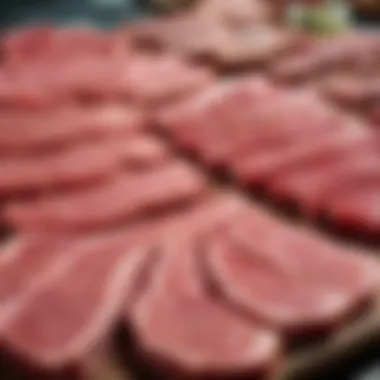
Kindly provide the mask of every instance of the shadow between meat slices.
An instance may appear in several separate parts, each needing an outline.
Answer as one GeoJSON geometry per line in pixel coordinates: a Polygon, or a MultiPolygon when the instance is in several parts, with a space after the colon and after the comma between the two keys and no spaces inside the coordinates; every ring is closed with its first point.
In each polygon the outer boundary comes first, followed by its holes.
{"type": "Polygon", "coordinates": [[[17,374],[20,378],[73,379],[86,379],[102,365],[102,356],[110,349],[109,335],[119,317],[124,300],[133,286],[136,277],[149,256],[149,251],[143,247],[133,247],[120,235],[116,237],[89,238],[71,246],[67,253],[66,258],[50,277],[20,302],[11,315],[1,321],[0,341],[4,359],[3,364],[11,374],[17,374]]]}
{"type": "Polygon", "coordinates": [[[176,243],[165,246],[161,260],[153,275],[151,285],[134,306],[131,315],[132,331],[137,344],[138,353],[145,364],[151,366],[160,376],[180,379],[187,378],[195,379],[200,378],[232,378],[247,377],[261,379],[268,378],[273,374],[279,355],[279,343],[275,334],[255,323],[242,318],[217,303],[205,293],[202,282],[202,272],[197,266],[195,241],[176,239],[176,243]]]}
{"type": "Polygon", "coordinates": [[[380,183],[369,186],[365,186],[361,188],[348,189],[346,192],[331,200],[327,208],[327,212],[329,219],[353,232],[375,237],[376,240],[379,241],[380,231],[380,183]]]}
{"type": "Polygon", "coordinates": [[[308,235],[304,231],[283,227],[276,221],[263,218],[258,214],[247,218],[228,229],[217,231],[207,237],[204,243],[206,267],[210,279],[222,297],[255,319],[259,318],[285,332],[291,338],[298,338],[319,332],[328,333],[352,316],[363,303],[374,298],[374,294],[379,287],[379,269],[376,262],[332,245],[308,235]]]}

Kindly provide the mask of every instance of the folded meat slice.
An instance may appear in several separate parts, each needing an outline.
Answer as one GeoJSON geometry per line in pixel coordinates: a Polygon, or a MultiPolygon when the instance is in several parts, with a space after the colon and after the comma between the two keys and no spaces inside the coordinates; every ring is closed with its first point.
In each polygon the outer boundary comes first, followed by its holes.
{"type": "Polygon", "coordinates": [[[197,258],[196,243],[177,238],[174,243],[164,245],[161,260],[153,273],[150,285],[127,314],[127,320],[131,322],[133,335],[137,346],[137,351],[145,365],[172,378],[196,378],[226,376],[237,378],[248,376],[255,378],[266,378],[274,372],[274,366],[279,353],[277,336],[254,322],[245,320],[217,303],[206,294],[202,284],[202,272],[197,266],[197,258]]]}
{"type": "Polygon", "coordinates": [[[265,218],[253,212],[247,218],[234,222],[231,228],[218,230],[204,239],[204,244],[207,273],[223,297],[235,307],[280,329],[291,336],[323,331],[331,331],[336,324],[342,321],[359,307],[362,301],[373,297],[380,284],[377,265],[374,261],[349,252],[314,238],[301,230],[286,228],[277,221],[265,218]]]}
{"type": "Polygon", "coordinates": [[[120,142],[113,139],[104,139],[76,145],[62,149],[40,154],[36,153],[29,155],[11,155],[0,160],[0,195],[11,195],[15,193],[19,193],[31,191],[43,191],[70,186],[90,183],[97,180],[106,179],[114,174],[121,169],[124,160],[128,161],[128,157],[123,157],[122,146],[120,142]]]}
{"type": "Polygon", "coordinates": [[[151,170],[141,173],[128,173],[122,174],[107,182],[90,187],[70,191],[32,200],[22,200],[10,203],[5,211],[5,217],[14,227],[29,230],[49,229],[68,230],[88,229],[108,226],[123,221],[128,221],[134,217],[141,217],[152,212],[169,208],[179,204],[191,202],[205,192],[207,188],[204,176],[194,168],[182,162],[173,162],[165,165],[156,170],[151,170]]]}
{"type": "Polygon", "coordinates": [[[22,152],[57,146],[81,140],[106,136],[128,136],[142,130],[146,125],[146,118],[138,109],[112,104],[106,104],[99,107],[80,108],[76,107],[58,107],[44,111],[28,111],[21,114],[14,111],[3,111],[0,115],[0,149],[3,154],[10,152],[22,152]]]}
{"type": "MultiPolygon", "coordinates": [[[[149,257],[148,251],[142,247],[130,247],[128,241],[120,238],[105,237],[101,238],[92,238],[72,246],[66,252],[66,266],[58,271],[34,292],[25,297],[15,311],[6,320],[2,320],[0,338],[2,352],[7,358],[10,371],[26,378],[42,378],[84,379],[100,370],[103,356],[108,348],[109,336],[116,324],[129,291],[149,257]]],[[[45,272],[38,274],[43,277],[45,272]]]]}

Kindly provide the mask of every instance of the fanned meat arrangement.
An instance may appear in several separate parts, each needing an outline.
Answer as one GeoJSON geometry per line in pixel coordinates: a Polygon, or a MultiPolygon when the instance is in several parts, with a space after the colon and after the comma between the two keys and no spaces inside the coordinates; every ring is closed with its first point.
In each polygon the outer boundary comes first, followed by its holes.
{"type": "Polygon", "coordinates": [[[107,373],[107,357],[119,363],[121,373],[131,371],[135,380],[157,376],[161,379],[230,379],[279,380],[291,357],[315,345],[313,338],[318,334],[330,344],[338,331],[344,331],[376,310],[380,288],[380,265],[370,253],[324,236],[310,228],[268,213],[247,195],[260,189],[279,206],[292,203],[313,220],[328,216],[335,227],[378,241],[380,234],[380,144],[378,131],[321,99],[328,97],[354,105],[366,103],[368,119],[377,124],[378,82],[363,81],[364,76],[343,76],[329,83],[329,67],[373,68],[378,56],[378,37],[333,40],[313,44],[291,31],[267,24],[273,16],[263,1],[208,1],[187,14],[151,21],[125,29],[106,33],[85,28],[62,29],[45,26],[12,31],[0,37],[3,59],[0,65],[0,223],[12,231],[0,250],[0,377],[21,380],[116,380],[107,373]],[[277,79],[305,79],[308,64],[330,84],[319,88],[311,79],[306,88],[290,89],[270,82],[261,75],[219,79],[213,69],[268,68],[275,56],[279,63],[267,71],[277,79]],[[167,51],[142,50],[133,44],[152,41],[167,51]],[[188,58],[206,59],[211,67],[189,62],[188,58]],[[221,169],[232,177],[223,183],[218,175],[221,169]],[[190,162],[187,153],[195,154],[201,163],[190,162]],[[302,55],[287,55],[306,47],[302,55]]]}
{"type": "Polygon", "coordinates": [[[307,215],[314,217],[326,215],[335,223],[346,230],[377,238],[379,234],[378,205],[380,198],[379,183],[380,147],[378,134],[364,124],[349,117],[323,102],[311,92],[305,90],[283,91],[258,78],[253,78],[218,84],[185,102],[162,111],[158,116],[159,124],[178,145],[197,154],[209,168],[220,167],[227,171],[247,190],[264,189],[269,196],[280,203],[284,201],[294,203],[307,215]],[[366,199],[361,197],[360,205],[347,221],[344,212],[334,212],[335,204],[350,194],[351,199],[356,199],[355,194],[372,194],[366,199]]]}

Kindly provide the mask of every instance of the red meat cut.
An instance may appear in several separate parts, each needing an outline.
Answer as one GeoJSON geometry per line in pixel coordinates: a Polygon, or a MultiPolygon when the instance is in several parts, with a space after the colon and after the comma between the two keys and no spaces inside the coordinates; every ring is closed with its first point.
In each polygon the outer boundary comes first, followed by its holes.
{"type": "Polygon", "coordinates": [[[5,210],[5,218],[13,227],[29,230],[44,230],[54,229],[73,230],[106,227],[119,222],[128,221],[132,218],[137,218],[155,211],[172,207],[182,203],[189,203],[204,193],[207,187],[205,179],[200,173],[190,166],[181,162],[168,163],[158,170],[147,171],[143,173],[128,173],[119,175],[114,179],[94,187],[70,191],[34,200],[28,200],[10,203],[5,210]]]}
{"type": "Polygon", "coordinates": [[[356,310],[364,299],[373,297],[380,284],[379,276],[372,260],[324,241],[301,229],[290,228],[280,222],[260,214],[260,211],[253,210],[243,218],[234,222],[206,237],[204,243],[204,256],[209,275],[223,297],[235,307],[249,314],[255,319],[259,317],[264,321],[292,335],[296,335],[325,330],[331,331],[334,326],[356,310]],[[339,274],[335,271],[339,266],[339,274]]]}
{"type": "Polygon", "coordinates": [[[123,143],[122,154],[123,162],[127,168],[138,169],[148,168],[161,165],[170,158],[171,154],[169,147],[161,140],[147,134],[143,134],[135,136],[123,143]]]}
{"type": "Polygon", "coordinates": [[[76,141],[111,136],[125,137],[140,131],[146,127],[146,117],[137,109],[114,104],[106,104],[95,108],[67,107],[58,107],[45,112],[29,111],[21,113],[4,111],[0,113],[0,145],[1,155],[10,152],[24,152],[30,150],[48,149],[56,146],[60,146],[76,141]]]}
{"type": "Polygon", "coordinates": [[[214,82],[215,78],[212,72],[208,69],[191,65],[178,57],[171,54],[153,55],[139,53],[132,56],[127,66],[126,65],[122,79],[122,84],[125,90],[125,93],[135,101],[144,105],[155,105],[164,104],[171,101],[175,101],[186,96],[190,95],[214,82]]]}
{"type": "Polygon", "coordinates": [[[238,378],[248,375],[253,378],[266,378],[274,372],[274,367],[279,354],[278,340],[275,334],[255,323],[244,320],[227,309],[219,305],[205,293],[202,284],[201,271],[196,262],[196,242],[178,239],[174,242],[162,245],[161,260],[153,274],[150,285],[133,307],[131,315],[132,330],[136,341],[138,352],[144,362],[166,376],[176,379],[227,376],[238,378]]]}
{"type": "MultiPolygon", "coordinates": [[[[19,299],[12,313],[1,319],[0,345],[11,371],[25,378],[39,378],[54,379],[58,377],[64,379],[86,379],[99,372],[108,346],[110,335],[121,312],[123,304],[140,271],[149,258],[148,251],[142,247],[133,249],[125,239],[111,235],[98,238],[87,238],[66,248],[65,255],[59,255],[46,272],[35,272],[40,278],[39,285],[19,299]]],[[[53,260],[55,251],[50,251],[53,260]]]]}
{"type": "Polygon", "coordinates": [[[119,141],[111,140],[106,140],[80,144],[45,154],[36,154],[25,156],[14,156],[4,157],[0,162],[0,195],[14,195],[12,194],[32,191],[43,191],[77,185],[91,183],[97,180],[106,179],[121,170],[123,161],[128,161],[128,157],[124,157],[123,147],[119,141]]]}

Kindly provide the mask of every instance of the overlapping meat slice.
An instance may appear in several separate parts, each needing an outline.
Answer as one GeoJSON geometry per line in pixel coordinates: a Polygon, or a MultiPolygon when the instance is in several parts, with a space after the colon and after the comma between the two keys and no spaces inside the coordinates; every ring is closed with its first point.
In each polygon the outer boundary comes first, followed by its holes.
{"type": "Polygon", "coordinates": [[[276,197],[276,199],[289,200],[298,204],[299,208],[308,214],[314,215],[318,214],[325,209],[327,205],[334,203],[333,197],[338,198],[351,189],[366,184],[375,184],[379,177],[378,170],[380,159],[378,151],[374,150],[372,144],[364,144],[361,149],[349,149],[339,156],[332,156],[315,163],[315,165],[307,166],[294,171],[284,172],[269,185],[269,193],[276,197]]]}
{"type": "Polygon", "coordinates": [[[154,105],[161,104],[168,101],[176,101],[184,96],[189,95],[211,84],[215,79],[211,71],[207,69],[191,65],[174,55],[165,54],[161,55],[140,54],[133,55],[126,66],[122,81],[125,93],[131,97],[132,99],[145,105],[154,105]]]}
{"type": "Polygon", "coordinates": [[[154,271],[150,285],[133,307],[128,313],[131,319],[133,333],[140,358],[153,369],[173,378],[216,378],[227,375],[237,378],[248,376],[255,378],[265,378],[272,374],[278,354],[278,341],[276,335],[252,321],[245,320],[217,303],[206,294],[202,284],[201,271],[197,266],[197,248],[195,242],[176,237],[175,242],[164,245],[161,260],[154,271]]]}
{"type": "Polygon", "coordinates": [[[138,135],[129,139],[125,142],[121,153],[123,161],[126,167],[130,168],[139,169],[148,168],[161,165],[170,158],[171,154],[169,147],[160,139],[143,133],[142,135],[138,135]]]}
{"type": "MultiPolygon", "coordinates": [[[[250,117],[246,117],[247,108],[267,95],[272,94],[272,89],[264,79],[260,77],[253,77],[238,81],[225,81],[209,88],[194,96],[189,100],[162,111],[158,116],[158,122],[161,127],[168,131],[177,144],[185,148],[194,150],[198,153],[202,153],[204,148],[211,147],[209,143],[212,139],[214,144],[222,140],[227,136],[233,138],[232,128],[231,124],[234,118],[242,118],[241,122],[248,122],[250,117]]],[[[237,121],[236,126],[240,125],[237,121]]]]}
{"type": "Polygon", "coordinates": [[[280,222],[252,210],[247,216],[222,229],[217,230],[204,239],[204,254],[207,270],[211,279],[224,298],[237,308],[249,314],[254,318],[260,317],[264,321],[273,325],[292,335],[306,334],[312,332],[330,331],[358,308],[364,300],[371,299],[380,285],[377,265],[375,261],[322,240],[301,229],[287,227],[280,222]]]}
{"type": "Polygon", "coordinates": [[[170,156],[169,149],[163,142],[148,135],[137,135],[122,141],[121,139],[109,138],[80,143],[56,150],[40,153],[34,152],[28,155],[10,155],[0,160],[0,195],[9,195],[32,191],[41,191],[65,188],[78,185],[93,183],[99,180],[107,179],[123,169],[134,170],[148,169],[162,165],[170,156]]]}
{"type": "Polygon", "coordinates": [[[30,150],[47,149],[80,140],[110,136],[128,136],[142,130],[146,125],[147,121],[145,116],[138,109],[126,107],[116,104],[106,104],[96,108],[60,107],[44,111],[31,111],[20,114],[13,111],[0,113],[0,147],[2,155],[8,152],[25,152],[30,150]]]}
{"type": "Polygon", "coordinates": [[[121,94],[119,80],[122,74],[128,55],[127,42],[117,33],[106,33],[84,28],[73,28],[69,30],[50,27],[33,27],[6,34],[3,39],[4,62],[3,69],[8,77],[2,79],[20,82],[26,82],[30,86],[8,86],[2,87],[2,104],[22,107],[32,104],[42,106],[48,106],[58,102],[75,100],[94,100],[114,98],[121,94]],[[23,94],[27,90],[28,94],[27,99],[23,94]],[[33,88],[39,90],[33,92],[33,88]]]}
{"type": "Polygon", "coordinates": [[[84,378],[101,370],[102,360],[108,348],[109,336],[120,314],[124,302],[140,271],[150,257],[145,248],[131,249],[129,242],[120,236],[116,237],[111,235],[97,238],[87,238],[68,247],[65,253],[46,271],[39,272],[40,280],[39,286],[22,298],[12,312],[1,320],[0,344],[7,361],[2,364],[9,370],[23,378],[41,377],[51,379],[59,377],[63,379],[84,378]]]}
{"type": "Polygon", "coordinates": [[[271,151],[266,149],[255,151],[240,159],[235,165],[235,173],[238,179],[247,185],[266,184],[277,175],[281,175],[282,170],[303,166],[320,159],[327,155],[331,155],[338,154],[341,150],[359,143],[364,139],[368,142],[370,136],[364,131],[357,128],[338,128],[331,131],[325,131],[313,139],[302,144],[295,144],[271,151]]]}
{"type": "Polygon", "coordinates": [[[141,173],[130,173],[122,174],[111,180],[93,187],[75,190],[42,198],[15,202],[6,207],[5,217],[13,226],[23,229],[82,229],[104,227],[120,222],[129,220],[133,217],[137,218],[155,211],[169,208],[184,203],[189,203],[203,194],[207,188],[204,176],[192,167],[179,161],[167,164],[156,170],[151,170],[141,173]]]}
{"type": "Polygon", "coordinates": [[[121,169],[121,165],[124,160],[121,143],[115,140],[105,140],[82,144],[45,154],[36,154],[24,156],[11,156],[4,158],[0,161],[0,195],[10,195],[21,192],[50,190],[56,188],[90,183],[107,177],[113,175],[116,171],[121,169]]]}

